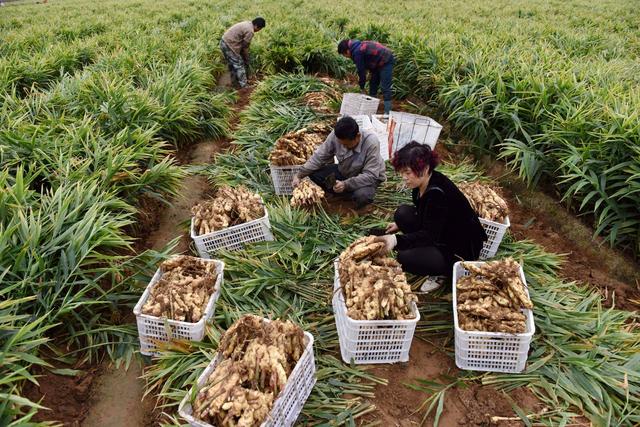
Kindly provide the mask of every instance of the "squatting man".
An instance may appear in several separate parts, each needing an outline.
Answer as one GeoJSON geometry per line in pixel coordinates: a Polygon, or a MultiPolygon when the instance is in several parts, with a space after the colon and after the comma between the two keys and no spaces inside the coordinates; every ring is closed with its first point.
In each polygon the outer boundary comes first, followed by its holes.
{"type": "Polygon", "coordinates": [[[336,124],[334,129],[303,166],[293,180],[294,187],[298,185],[303,178],[308,176],[315,183],[329,193],[338,194],[352,199],[359,209],[373,202],[376,191],[380,184],[386,180],[385,165],[380,153],[379,142],[375,134],[366,130],[360,130],[356,121],[352,118],[347,116],[340,119],[336,124]],[[339,163],[333,162],[335,157],[339,163]]]}

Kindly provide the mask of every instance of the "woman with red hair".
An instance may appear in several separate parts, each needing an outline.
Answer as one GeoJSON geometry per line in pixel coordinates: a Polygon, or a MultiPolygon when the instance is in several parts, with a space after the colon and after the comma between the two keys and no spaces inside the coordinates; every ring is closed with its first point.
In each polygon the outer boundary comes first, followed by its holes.
{"type": "MultiPolygon", "coordinates": [[[[452,272],[452,265],[460,259],[468,261],[477,259],[487,237],[477,215],[464,195],[449,178],[435,170],[439,162],[437,154],[427,145],[411,142],[396,152],[391,162],[395,171],[401,175],[407,187],[411,188],[413,205],[400,205],[394,214],[394,221],[386,227],[385,234],[375,239],[385,243],[386,252],[396,249],[397,257],[405,272],[423,276],[449,276],[452,272]]],[[[423,291],[432,290],[438,286],[432,281],[426,283],[423,291]]]]}

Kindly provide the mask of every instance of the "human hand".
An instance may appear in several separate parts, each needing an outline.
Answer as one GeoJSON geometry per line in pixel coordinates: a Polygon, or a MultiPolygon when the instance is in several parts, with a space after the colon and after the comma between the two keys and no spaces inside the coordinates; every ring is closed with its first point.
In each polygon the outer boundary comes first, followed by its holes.
{"type": "Polygon", "coordinates": [[[333,189],[336,193],[340,193],[344,192],[346,188],[346,183],[345,185],[344,181],[336,181],[336,183],[333,187],[333,189]]]}
{"type": "Polygon", "coordinates": [[[384,247],[379,251],[379,255],[386,255],[393,250],[397,244],[396,236],[392,234],[393,235],[388,235],[378,236],[374,238],[374,244],[379,242],[384,243],[384,247]]]}
{"type": "Polygon", "coordinates": [[[297,187],[300,183],[301,180],[300,179],[298,175],[293,176],[292,185],[293,187],[297,187]]]}
{"type": "Polygon", "coordinates": [[[395,233],[399,231],[399,228],[395,222],[391,222],[393,223],[389,223],[386,228],[385,231],[386,234],[391,234],[395,233]]]}

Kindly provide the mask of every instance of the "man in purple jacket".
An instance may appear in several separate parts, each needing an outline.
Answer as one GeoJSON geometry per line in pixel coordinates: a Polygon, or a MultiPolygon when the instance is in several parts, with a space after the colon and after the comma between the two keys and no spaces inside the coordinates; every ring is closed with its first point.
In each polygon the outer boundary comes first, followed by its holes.
{"type": "Polygon", "coordinates": [[[391,90],[392,86],[392,73],[395,60],[393,53],[389,48],[375,41],[362,41],[355,39],[344,39],[338,45],[338,53],[348,58],[352,59],[356,66],[359,77],[359,86],[363,91],[365,88],[367,69],[371,74],[369,85],[369,95],[376,97],[380,86],[384,97],[384,113],[389,115],[392,105],[392,94],[391,90]]]}

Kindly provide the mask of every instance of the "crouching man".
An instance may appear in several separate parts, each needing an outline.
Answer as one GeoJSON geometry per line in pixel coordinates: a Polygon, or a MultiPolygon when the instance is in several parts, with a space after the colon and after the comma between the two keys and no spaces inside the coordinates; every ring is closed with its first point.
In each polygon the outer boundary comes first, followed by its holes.
{"type": "Polygon", "coordinates": [[[311,180],[330,193],[335,193],[349,197],[355,202],[357,210],[373,202],[377,187],[386,179],[384,162],[380,154],[379,142],[375,134],[366,130],[360,131],[359,126],[353,118],[347,116],[339,120],[334,129],[327,138],[324,143],[319,146],[308,161],[303,165],[300,171],[293,181],[293,185],[297,186],[302,178],[309,176],[311,180]],[[334,156],[338,159],[338,164],[334,164],[334,156]]]}

